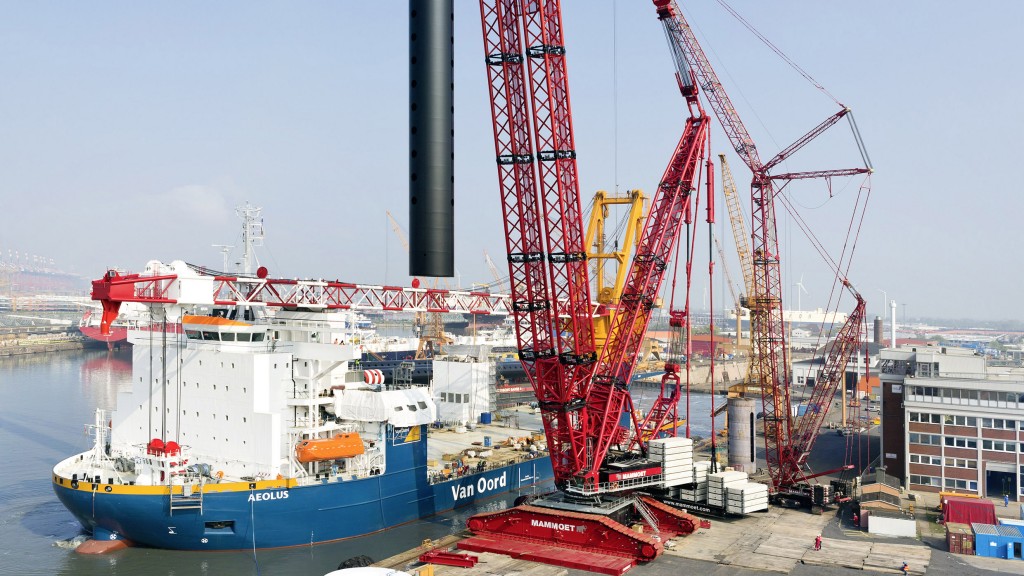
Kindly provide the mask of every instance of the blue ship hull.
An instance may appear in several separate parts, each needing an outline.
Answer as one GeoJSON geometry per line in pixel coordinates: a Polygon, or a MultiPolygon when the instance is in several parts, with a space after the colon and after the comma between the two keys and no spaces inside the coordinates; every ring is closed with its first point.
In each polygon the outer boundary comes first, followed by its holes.
{"type": "Polygon", "coordinates": [[[139,545],[178,550],[229,550],[309,545],[364,535],[518,490],[553,478],[549,457],[539,457],[433,484],[428,481],[425,441],[397,445],[389,438],[386,473],[356,480],[322,479],[317,483],[301,485],[289,480],[207,484],[203,492],[201,508],[171,510],[171,498],[167,486],[133,486],[80,482],[54,475],[54,490],[61,501],[98,540],[125,539],[139,545]]]}

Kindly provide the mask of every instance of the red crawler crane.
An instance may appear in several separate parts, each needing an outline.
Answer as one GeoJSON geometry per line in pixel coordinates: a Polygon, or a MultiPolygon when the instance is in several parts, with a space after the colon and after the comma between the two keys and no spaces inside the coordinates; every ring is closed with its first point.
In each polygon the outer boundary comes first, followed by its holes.
{"type": "Polygon", "coordinates": [[[645,468],[628,473],[629,482],[615,481],[607,468],[612,447],[623,443],[623,415],[633,413],[628,386],[660,286],[677,241],[707,150],[709,119],[699,106],[694,76],[688,71],[680,77],[680,86],[691,112],[653,201],[601,356],[594,351],[593,320],[566,70],[560,6],[558,0],[480,0],[498,170],[519,352],[538,399],[552,460],[556,485],[563,491],[556,504],[529,506],[471,517],[468,527],[478,534],[492,534],[544,543],[554,542],[647,560],[661,553],[661,541],[631,532],[622,523],[638,517],[669,535],[695,531],[698,521],[684,512],[637,494],[632,499],[633,513],[623,511],[621,499],[615,499],[617,508],[601,516],[577,511],[600,505],[603,494],[661,486],[661,468],[643,458],[643,452],[618,451],[614,457],[619,465],[625,458],[645,468]],[[552,525],[566,527],[569,520],[582,523],[572,538],[550,532],[552,525]],[[620,537],[608,540],[609,530],[620,537]]]}
{"type": "Polygon", "coordinates": [[[600,469],[611,447],[621,436],[621,417],[632,409],[627,387],[655,299],[677,239],[682,219],[706,152],[708,121],[697,101],[697,88],[689,70],[679,79],[691,113],[653,202],[608,338],[599,359],[594,350],[589,282],[583,243],[583,220],[580,205],[559,1],[482,0],[481,9],[494,130],[513,302],[521,358],[527,366],[542,412],[557,484],[582,494],[601,493],[600,469]]]}
{"type": "MultiPolygon", "coordinates": [[[[789,376],[785,371],[788,365],[786,339],[783,322],[780,253],[776,231],[775,198],[775,182],[809,178],[828,178],[870,173],[871,167],[794,173],[773,175],[768,172],[851,112],[845,106],[767,162],[761,162],[757,148],[678,6],[674,0],[652,0],[670,41],[678,66],[692,67],[702,92],[721,123],[732,146],[753,173],[751,187],[752,221],[753,292],[750,296],[753,374],[759,374],[763,409],[766,461],[774,493],[789,491],[798,474],[794,470],[792,461],[797,448],[792,435],[789,376]]],[[[867,157],[855,128],[856,140],[866,164],[867,157]]],[[[845,360],[835,359],[844,366],[845,360]]]]}

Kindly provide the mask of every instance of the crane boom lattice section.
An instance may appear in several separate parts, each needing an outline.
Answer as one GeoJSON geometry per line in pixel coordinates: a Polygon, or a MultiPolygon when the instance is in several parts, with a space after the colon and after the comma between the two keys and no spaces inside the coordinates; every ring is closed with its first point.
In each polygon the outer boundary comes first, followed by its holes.
{"type": "Polygon", "coordinates": [[[624,409],[631,406],[628,388],[639,349],[645,335],[660,286],[677,241],[684,216],[690,203],[701,161],[705,154],[709,122],[706,116],[688,118],[684,130],[655,194],[618,308],[613,319],[608,341],[602,350],[594,376],[588,402],[595,457],[603,459],[618,436],[615,432],[624,409]]]}

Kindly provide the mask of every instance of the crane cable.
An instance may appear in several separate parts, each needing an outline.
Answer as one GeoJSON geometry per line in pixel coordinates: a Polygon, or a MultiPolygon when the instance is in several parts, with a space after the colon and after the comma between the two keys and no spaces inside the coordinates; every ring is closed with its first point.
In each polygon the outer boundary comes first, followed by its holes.
{"type": "Polygon", "coordinates": [[[769,40],[748,21],[744,18],[724,0],[716,0],[720,5],[760,40],[770,49],[804,78],[815,87],[841,107],[846,107],[822,85],[807,72],[769,40]]]}

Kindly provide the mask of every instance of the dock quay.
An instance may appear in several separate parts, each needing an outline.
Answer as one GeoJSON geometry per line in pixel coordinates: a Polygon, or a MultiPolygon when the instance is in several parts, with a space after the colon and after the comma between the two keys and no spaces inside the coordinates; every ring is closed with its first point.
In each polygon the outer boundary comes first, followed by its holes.
{"type": "Polygon", "coordinates": [[[32,326],[30,327],[0,327],[0,357],[14,356],[80,349],[85,346],[85,338],[76,329],[65,326],[32,326]]]}
{"type": "MultiPolygon", "coordinates": [[[[900,574],[900,567],[906,561],[909,574],[944,576],[1015,574],[1024,575],[1024,561],[952,554],[947,551],[943,524],[936,523],[938,494],[902,493],[901,508],[914,516],[918,535],[913,538],[873,534],[853,524],[851,508],[839,508],[821,515],[813,515],[805,510],[776,507],[744,517],[712,518],[710,529],[703,529],[690,536],[670,539],[662,556],[651,562],[632,567],[627,574],[639,576],[673,576],[684,573],[717,576],[735,575],[782,574],[797,576],[835,576],[855,574],[900,574]],[[821,550],[814,550],[815,537],[820,534],[822,538],[821,550]]],[[[374,566],[423,574],[420,555],[434,549],[468,553],[480,559],[472,568],[433,565],[435,576],[521,575],[542,576],[580,576],[594,573],[541,564],[518,558],[486,553],[466,552],[458,549],[458,543],[472,535],[463,531],[377,562],[374,566]]],[[[1010,517],[1016,508],[1003,506],[1001,499],[996,504],[997,514],[1010,517]]]]}

